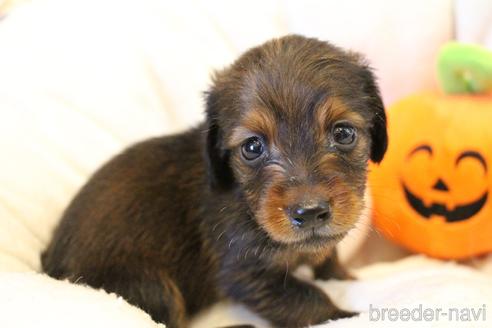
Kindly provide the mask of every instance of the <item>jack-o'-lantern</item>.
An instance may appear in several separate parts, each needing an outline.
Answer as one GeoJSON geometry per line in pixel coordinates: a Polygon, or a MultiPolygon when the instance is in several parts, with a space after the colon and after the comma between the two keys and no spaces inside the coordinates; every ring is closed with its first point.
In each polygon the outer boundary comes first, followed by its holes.
{"type": "MultiPolygon", "coordinates": [[[[410,96],[396,103],[387,110],[389,145],[385,158],[379,166],[372,165],[369,178],[373,202],[373,216],[375,224],[383,234],[411,250],[442,258],[464,258],[492,251],[492,95],[486,87],[489,80],[482,79],[480,93],[454,94],[435,92],[426,92],[410,96]]],[[[449,91],[453,88],[470,92],[480,84],[463,75],[468,81],[447,83],[443,87],[449,91]]],[[[463,62],[459,60],[457,65],[452,61],[446,69],[463,70],[463,62]]],[[[463,51],[463,45],[451,45],[451,52],[456,49],[463,51]]],[[[492,55],[488,53],[487,64],[492,67],[492,55]]],[[[449,58],[445,52],[441,57],[441,62],[449,58]]]]}

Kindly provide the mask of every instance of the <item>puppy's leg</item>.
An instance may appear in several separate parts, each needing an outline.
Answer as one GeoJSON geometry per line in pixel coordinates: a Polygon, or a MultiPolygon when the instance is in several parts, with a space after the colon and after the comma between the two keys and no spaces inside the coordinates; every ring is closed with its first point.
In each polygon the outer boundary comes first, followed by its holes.
{"type": "Polygon", "coordinates": [[[320,264],[314,267],[314,273],[315,279],[327,280],[331,279],[346,280],[351,280],[355,279],[340,263],[338,257],[336,249],[334,249],[329,257],[328,257],[320,264]]]}
{"type": "Polygon", "coordinates": [[[325,293],[311,284],[299,280],[285,272],[273,272],[259,269],[257,265],[253,264],[246,269],[243,265],[239,271],[230,272],[222,276],[221,281],[226,283],[222,285],[228,296],[236,301],[244,304],[253,311],[268,320],[277,327],[305,327],[324,322],[330,319],[336,319],[350,316],[354,314],[344,311],[336,307],[325,293]]]}
{"type": "MultiPolygon", "coordinates": [[[[182,328],[186,327],[186,311],[185,302],[182,295],[175,282],[164,272],[153,269],[140,267],[137,274],[130,274],[127,269],[114,268],[106,271],[104,276],[102,288],[109,292],[113,292],[121,296],[130,303],[140,308],[146,312],[157,322],[165,323],[167,328],[182,328]]],[[[94,285],[99,285],[90,281],[81,281],[94,285]]]]}

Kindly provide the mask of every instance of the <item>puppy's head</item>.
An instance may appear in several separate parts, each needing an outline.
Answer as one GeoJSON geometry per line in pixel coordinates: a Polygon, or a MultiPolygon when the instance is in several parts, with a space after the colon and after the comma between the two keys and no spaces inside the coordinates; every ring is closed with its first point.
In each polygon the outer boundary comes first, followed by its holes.
{"type": "Polygon", "coordinates": [[[207,95],[207,117],[208,123],[207,154],[212,188],[224,192],[234,190],[242,193],[254,218],[273,240],[287,244],[312,245],[340,239],[354,224],[362,211],[368,159],[379,163],[387,147],[386,120],[382,102],[372,74],[359,55],[347,52],[327,43],[298,36],[289,36],[270,41],[245,53],[230,67],[216,74],[213,86],[207,95]]]}

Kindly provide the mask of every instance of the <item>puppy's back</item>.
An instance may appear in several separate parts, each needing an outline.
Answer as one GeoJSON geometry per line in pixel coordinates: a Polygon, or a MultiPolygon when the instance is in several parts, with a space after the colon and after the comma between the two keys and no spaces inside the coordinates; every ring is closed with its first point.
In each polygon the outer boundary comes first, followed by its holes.
{"type": "Polygon", "coordinates": [[[180,286],[180,281],[198,281],[195,276],[206,273],[196,273],[194,268],[207,267],[207,258],[203,253],[201,238],[196,220],[201,210],[199,200],[205,187],[205,173],[202,155],[202,141],[200,128],[178,135],[152,139],[133,146],[111,160],[95,173],[79,192],[65,211],[49,246],[42,256],[43,271],[56,278],[64,278],[122,293],[109,285],[113,281],[142,279],[152,281],[153,277],[143,277],[148,272],[163,272],[177,282],[178,288],[185,294],[194,289],[193,283],[180,286]]]}

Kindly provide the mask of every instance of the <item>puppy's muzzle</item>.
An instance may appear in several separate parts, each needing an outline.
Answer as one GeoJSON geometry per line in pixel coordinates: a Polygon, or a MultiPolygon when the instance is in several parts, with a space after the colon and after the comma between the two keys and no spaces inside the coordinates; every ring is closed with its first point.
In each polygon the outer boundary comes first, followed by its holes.
{"type": "Polygon", "coordinates": [[[288,216],[290,220],[294,227],[301,229],[313,229],[319,228],[327,224],[331,217],[331,213],[329,204],[325,201],[311,201],[309,202],[305,202],[296,205],[288,209],[288,216]]]}

